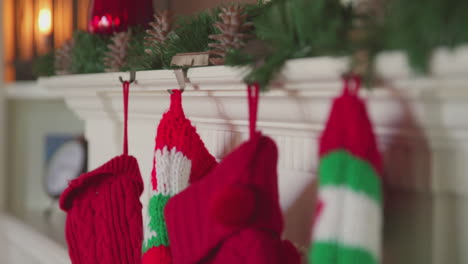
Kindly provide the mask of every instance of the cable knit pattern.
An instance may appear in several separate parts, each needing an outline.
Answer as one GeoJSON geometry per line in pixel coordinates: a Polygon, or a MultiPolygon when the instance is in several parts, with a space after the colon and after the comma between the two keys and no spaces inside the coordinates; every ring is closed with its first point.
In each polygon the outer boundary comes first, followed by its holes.
{"type": "Polygon", "coordinates": [[[112,159],[96,170],[82,175],[71,182],[60,198],[60,208],[67,212],[66,231],[66,237],[69,248],[69,254],[73,264],[99,264],[106,263],[139,264],[141,260],[141,242],[143,236],[141,206],[139,198],[143,190],[143,184],[136,159],[130,156],[123,155],[112,159]]]}
{"type": "Polygon", "coordinates": [[[172,196],[184,190],[190,184],[209,172],[214,166],[216,162],[213,156],[209,154],[196,131],[184,114],[181,103],[181,92],[178,90],[174,90],[171,95],[171,102],[169,110],[163,116],[157,130],[151,180],[151,187],[147,218],[145,220],[145,225],[143,249],[143,264],[161,264],[172,263],[172,259],[169,248],[169,241],[166,224],[164,217],[164,209],[167,203],[172,196]]]}
{"type": "Polygon", "coordinates": [[[134,157],[128,156],[128,106],[130,82],[122,81],[123,96],[124,120],[123,155],[115,157],[100,167],[73,180],[62,194],[59,201],[61,209],[67,212],[66,227],[66,239],[68,244],[70,259],[73,264],[141,264],[141,250],[143,237],[142,216],[142,206],[139,198],[143,191],[143,183],[137,161],[134,157]]]}

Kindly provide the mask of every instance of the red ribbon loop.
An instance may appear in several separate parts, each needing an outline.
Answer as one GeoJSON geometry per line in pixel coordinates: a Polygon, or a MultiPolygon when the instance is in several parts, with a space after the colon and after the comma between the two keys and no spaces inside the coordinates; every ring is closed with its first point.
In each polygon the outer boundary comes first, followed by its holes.
{"type": "Polygon", "coordinates": [[[249,118],[249,123],[250,139],[251,137],[252,139],[255,134],[258,108],[259,94],[260,86],[257,82],[253,84],[248,84],[247,87],[248,96],[249,118]]]}
{"type": "Polygon", "coordinates": [[[344,88],[343,86],[343,88],[345,93],[349,93],[356,94],[358,93],[361,86],[362,81],[360,76],[358,75],[350,75],[352,76],[347,76],[343,77],[344,88]]]}
{"type": "Polygon", "coordinates": [[[123,139],[123,153],[126,157],[128,154],[128,112],[129,96],[129,92],[130,82],[125,80],[122,84],[123,90],[123,97],[124,117],[124,129],[123,134],[124,132],[123,139]]]}

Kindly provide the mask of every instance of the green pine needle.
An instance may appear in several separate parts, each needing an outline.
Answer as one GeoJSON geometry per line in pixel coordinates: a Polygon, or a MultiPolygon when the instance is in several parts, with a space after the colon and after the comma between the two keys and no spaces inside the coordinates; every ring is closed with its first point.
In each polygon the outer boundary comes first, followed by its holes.
{"type": "Polygon", "coordinates": [[[51,52],[44,55],[38,57],[34,60],[33,65],[33,71],[34,75],[39,76],[51,76],[55,75],[54,56],[54,54],[55,53],[51,52]]]}
{"type": "Polygon", "coordinates": [[[427,0],[422,3],[418,1],[395,0],[390,1],[385,19],[385,38],[384,49],[390,49],[403,50],[407,55],[410,64],[417,72],[428,73],[430,69],[431,54],[437,47],[444,46],[453,47],[468,42],[468,5],[468,1],[462,0],[427,0]]]}
{"type": "Polygon", "coordinates": [[[108,50],[107,46],[110,42],[110,38],[107,36],[98,35],[85,32],[81,31],[77,31],[74,36],[74,47],[72,51],[72,65],[71,69],[73,73],[95,73],[104,72],[104,67],[103,60],[105,56],[105,52],[108,50]]]}
{"type": "Polygon", "coordinates": [[[164,68],[171,68],[170,63],[173,56],[179,53],[200,52],[208,51],[209,47],[208,44],[213,41],[208,36],[216,33],[215,27],[213,25],[218,19],[217,12],[211,10],[207,10],[196,15],[187,17],[179,17],[176,21],[174,27],[175,29],[163,47],[161,47],[164,61],[163,64],[164,68]]]}
{"type": "Polygon", "coordinates": [[[226,59],[228,65],[243,66],[250,59],[251,71],[246,77],[246,81],[253,82],[259,82],[264,89],[280,70],[288,59],[314,56],[331,55],[342,55],[350,52],[351,46],[346,33],[350,28],[352,18],[350,12],[342,7],[339,0],[273,0],[254,21],[256,37],[265,43],[268,53],[249,54],[249,51],[240,51],[230,52],[226,59]]]}
{"type": "Polygon", "coordinates": [[[151,49],[150,53],[144,52],[149,48],[145,46],[144,39],[146,35],[146,30],[140,27],[136,27],[131,30],[132,33],[128,51],[128,66],[121,70],[126,71],[132,70],[137,71],[156,69],[162,69],[162,64],[161,59],[158,55],[158,53],[151,49]]]}

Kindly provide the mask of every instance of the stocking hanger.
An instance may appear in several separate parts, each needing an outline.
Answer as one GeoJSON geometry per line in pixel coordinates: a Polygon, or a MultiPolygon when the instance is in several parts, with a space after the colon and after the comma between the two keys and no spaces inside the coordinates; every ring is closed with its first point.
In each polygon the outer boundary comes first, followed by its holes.
{"type": "MultiPolygon", "coordinates": [[[[174,73],[177,80],[177,82],[179,86],[179,90],[182,92],[184,92],[186,85],[189,81],[188,77],[187,76],[188,68],[184,68],[182,69],[178,69],[174,70],[174,73]]],[[[167,89],[168,93],[171,94],[172,94],[172,89],[167,89]]]]}
{"type": "MultiPolygon", "coordinates": [[[[130,79],[128,81],[130,84],[136,81],[136,72],[134,71],[130,71],[130,79]]],[[[123,84],[125,82],[121,76],[119,76],[119,81],[123,84]]]]}

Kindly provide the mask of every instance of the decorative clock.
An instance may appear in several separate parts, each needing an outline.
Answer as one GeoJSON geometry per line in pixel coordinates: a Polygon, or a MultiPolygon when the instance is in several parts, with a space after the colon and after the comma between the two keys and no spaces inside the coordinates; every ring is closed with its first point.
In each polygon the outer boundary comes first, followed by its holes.
{"type": "Polygon", "coordinates": [[[44,181],[45,189],[48,195],[56,200],[67,187],[70,181],[76,178],[81,174],[86,171],[87,163],[87,149],[85,140],[81,137],[53,136],[48,136],[46,142],[46,152],[47,160],[46,171],[44,181]]]}

